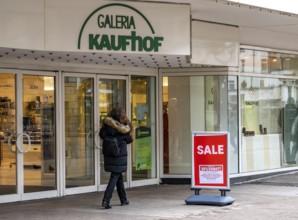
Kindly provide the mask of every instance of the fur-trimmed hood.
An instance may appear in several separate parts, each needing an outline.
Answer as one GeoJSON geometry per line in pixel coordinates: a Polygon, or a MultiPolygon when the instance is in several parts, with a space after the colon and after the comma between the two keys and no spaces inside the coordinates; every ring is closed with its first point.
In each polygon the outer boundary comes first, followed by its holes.
{"type": "Polygon", "coordinates": [[[117,130],[119,133],[124,134],[129,133],[130,131],[130,127],[127,125],[122,124],[119,122],[115,120],[111,117],[106,117],[103,122],[105,124],[117,130]]]}

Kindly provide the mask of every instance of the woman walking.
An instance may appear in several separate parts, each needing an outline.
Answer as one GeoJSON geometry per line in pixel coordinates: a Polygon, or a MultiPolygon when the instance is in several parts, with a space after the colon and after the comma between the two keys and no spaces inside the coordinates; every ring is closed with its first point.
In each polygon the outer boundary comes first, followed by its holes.
{"type": "Polygon", "coordinates": [[[119,107],[114,107],[108,115],[103,121],[103,125],[100,131],[100,136],[103,140],[106,146],[103,145],[104,161],[104,168],[106,172],[111,172],[109,181],[103,198],[102,205],[106,210],[111,208],[110,202],[115,186],[117,187],[117,192],[122,206],[127,205],[130,203],[127,199],[125,190],[124,185],[122,172],[126,172],[127,168],[127,144],[130,144],[133,140],[131,135],[132,127],[130,122],[127,117],[123,108],[119,107]],[[118,151],[117,155],[111,155],[108,148],[115,144],[106,140],[113,138],[116,139],[118,151]]]}

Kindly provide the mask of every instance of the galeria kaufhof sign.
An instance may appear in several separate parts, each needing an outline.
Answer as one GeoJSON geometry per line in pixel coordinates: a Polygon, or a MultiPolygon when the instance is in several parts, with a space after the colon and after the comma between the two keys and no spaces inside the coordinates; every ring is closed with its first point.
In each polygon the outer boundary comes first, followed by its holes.
{"type": "Polygon", "coordinates": [[[128,51],[126,50],[133,51],[158,52],[164,40],[164,36],[155,36],[155,31],[148,18],[138,10],[126,4],[108,4],[97,9],[88,16],[81,29],[78,41],[78,49],[81,48],[82,35],[88,35],[84,39],[88,41],[89,50],[128,51]],[[130,14],[123,15],[123,12],[119,13],[113,13],[112,7],[124,8],[129,10],[130,14]],[[95,32],[91,33],[85,29],[89,22],[95,22],[96,29],[93,29],[95,32]],[[145,29],[150,30],[150,33],[144,36],[138,34],[145,29]],[[111,30],[118,30],[118,32],[111,34],[111,30]],[[120,30],[128,33],[119,34],[120,30]],[[104,9],[110,9],[109,11],[105,11],[104,9]]]}
{"type": "Polygon", "coordinates": [[[45,2],[45,50],[50,51],[92,52],[97,53],[119,53],[177,55],[190,55],[190,5],[186,4],[152,3],[148,2],[136,2],[132,1],[126,2],[115,2],[109,1],[87,0],[89,2],[68,0],[53,0],[45,2]]]}

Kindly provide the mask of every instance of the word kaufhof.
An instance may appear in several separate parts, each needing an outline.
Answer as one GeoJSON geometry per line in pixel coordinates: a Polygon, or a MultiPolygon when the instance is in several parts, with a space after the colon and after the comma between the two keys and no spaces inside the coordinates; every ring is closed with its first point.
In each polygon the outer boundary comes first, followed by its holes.
{"type": "MultiPolygon", "coordinates": [[[[155,51],[155,52],[159,51],[159,47],[162,45],[163,37],[155,37],[147,36],[143,37],[136,34],[136,31],[131,31],[129,35],[119,35],[97,34],[89,34],[89,49],[104,50],[102,49],[118,51],[120,50],[124,51],[128,50],[135,51],[144,51],[148,52],[155,51]]],[[[100,14],[98,17],[98,27],[102,29],[110,28],[111,29],[136,29],[135,21],[133,16],[107,15],[100,14]]]]}

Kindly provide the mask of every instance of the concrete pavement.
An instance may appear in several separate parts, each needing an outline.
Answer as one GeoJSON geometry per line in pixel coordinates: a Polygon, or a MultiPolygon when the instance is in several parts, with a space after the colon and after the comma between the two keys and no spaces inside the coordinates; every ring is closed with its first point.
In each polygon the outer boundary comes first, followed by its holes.
{"type": "MultiPolygon", "coordinates": [[[[112,209],[106,210],[100,207],[103,192],[98,192],[72,196],[68,196],[61,198],[47,199],[35,201],[20,202],[0,205],[0,219],[6,220],[27,219],[49,219],[53,220],[82,219],[137,220],[195,219],[206,219],[211,220],[216,219],[243,220],[247,219],[251,220],[256,219],[285,220],[298,219],[298,173],[295,172],[262,179],[253,182],[240,184],[235,184],[231,186],[231,192],[226,193],[235,199],[234,204],[220,207],[216,206],[196,205],[186,205],[184,200],[194,192],[190,190],[190,185],[164,185],[140,187],[126,190],[130,202],[130,206],[121,206],[115,191],[111,203],[112,209]]],[[[220,195],[219,190],[202,190],[201,194],[216,195],[220,195]]]]}

